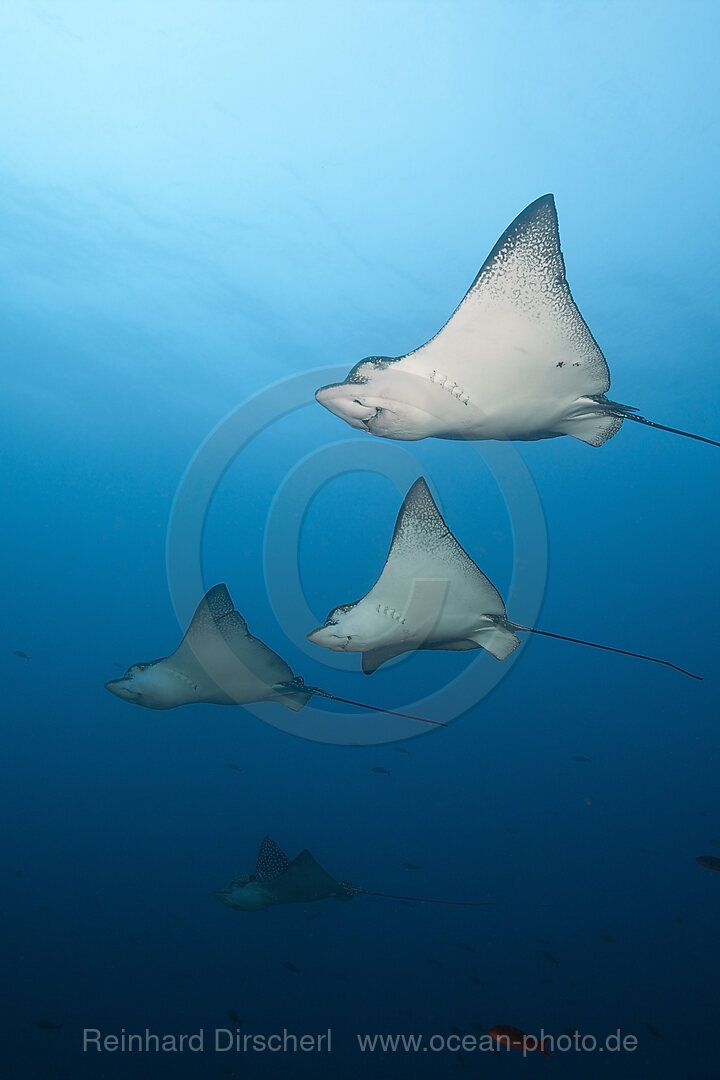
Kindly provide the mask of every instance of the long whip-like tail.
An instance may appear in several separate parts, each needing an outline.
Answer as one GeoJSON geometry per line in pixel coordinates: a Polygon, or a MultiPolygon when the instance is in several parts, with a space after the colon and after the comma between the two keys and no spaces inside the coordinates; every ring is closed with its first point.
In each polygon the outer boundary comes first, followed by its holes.
{"type": "Polygon", "coordinates": [[[461,901],[418,897],[384,893],[358,888],[357,890],[360,894],[373,896],[383,898],[414,902],[438,904],[453,906],[474,907],[494,906],[494,902],[490,901],[485,902],[467,901],[461,901]]]}
{"type": "Polygon", "coordinates": [[[638,423],[691,439],[697,441],[716,446],[720,446],[720,442],[712,439],[652,421],[640,415],[629,411],[627,412],[612,413],[620,418],[638,423]]]}
{"type": "Polygon", "coordinates": [[[286,684],[289,689],[304,691],[315,696],[360,708],[381,713],[430,725],[448,727],[447,723],[420,717],[402,712],[360,702],[333,694],[321,688],[305,684],[301,676],[297,676],[294,680],[286,684]]]}
{"type": "Polygon", "coordinates": [[[508,622],[507,625],[510,630],[525,632],[583,645],[605,651],[609,651],[634,658],[638,658],[671,668],[697,681],[703,681],[703,677],[693,673],[667,660],[662,659],[631,651],[592,642],[535,628],[526,627],[515,623],[508,622]]]}

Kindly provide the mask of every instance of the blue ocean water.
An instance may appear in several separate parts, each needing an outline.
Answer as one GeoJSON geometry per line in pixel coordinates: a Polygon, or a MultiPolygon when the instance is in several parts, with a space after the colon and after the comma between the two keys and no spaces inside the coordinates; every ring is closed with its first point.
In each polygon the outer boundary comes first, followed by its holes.
{"type": "Polygon", "coordinates": [[[696,855],[720,853],[717,777],[717,449],[629,423],[600,450],[568,438],[511,445],[374,441],[292,389],[303,375],[318,387],[368,354],[400,355],[429,339],[453,311],[497,238],[523,206],[554,191],[570,287],[613,372],[612,396],[658,421],[717,439],[717,10],[714,4],[525,2],[206,3],[58,2],[3,5],[1,234],[4,398],[3,860],[3,1074],[16,1080],[253,1076],[429,1077],[549,1069],[570,1077],[714,1076],[720,876],[696,863],[696,855]],[[552,640],[529,640],[512,664],[464,653],[418,653],[367,678],[353,660],[313,648],[304,637],[337,604],[363,596],[380,572],[403,494],[418,474],[427,476],[454,534],[514,605],[509,616],[558,632],[669,659],[706,677],[697,684],[668,669],[552,640]],[[348,698],[452,721],[447,729],[393,728],[391,719],[313,702],[332,728],[269,704],[251,710],[196,706],[161,713],[128,706],[102,688],[128,665],[172,652],[199,597],[204,588],[224,580],[251,629],[309,681],[348,698]],[[212,893],[252,867],[266,832],[292,857],[307,846],[330,874],[376,892],[494,903],[468,909],[365,897],[244,913],[219,905],[212,893]],[[441,1050],[361,1052],[357,1034],[479,1035],[500,1023],[532,1033],[635,1036],[636,1049],[536,1053],[441,1050]],[[83,1050],[83,1031],[206,1034],[202,1052],[83,1050]],[[332,1032],[332,1051],[212,1051],[216,1027],[247,1034],[332,1032]],[[233,434],[203,471],[187,472],[213,432],[233,434]],[[476,699],[457,717],[458,684],[472,663],[476,699]]]}

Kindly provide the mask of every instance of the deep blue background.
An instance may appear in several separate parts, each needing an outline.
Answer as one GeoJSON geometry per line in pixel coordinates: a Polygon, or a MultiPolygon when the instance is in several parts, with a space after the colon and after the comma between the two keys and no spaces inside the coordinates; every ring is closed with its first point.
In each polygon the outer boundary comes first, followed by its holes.
{"type": "MultiPolygon", "coordinates": [[[[717,490],[720,450],[629,424],[600,451],[567,438],[519,447],[543,500],[551,557],[540,626],[670,658],[707,676],[699,685],[663,668],[537,639],[492,695],[449,728],[405,743],[407,749],[334,747],[289,736],[244,711],[203,707],[162,714],[127,707],[102,689],[117,667],[171,652],[180,636],[166,576],[165,539],[171,504],[192,454],[225,413],[267,385],[305,370],[405,352],[426,340],[451,313],[503,228],[534,197],[555,191],[570,286],[613,371],[613,396],[657,420],[718,438],[717,9],[713,3],[442,2],[414,3],[11,3],[0,14],[4,95],[0,108],[4,445],[2,859],[4,1073],[18,1080],[101,1078],[246,1075],[460,1076],[452,1054],[364,1059],[353,1047],[353,1031],[443,1032],[475,1023],[639,1036],[635,1055],[466,1056],[475,1071],[556,1070],[569,1077],[715,1075],[720,877],[696,865],[696,854],[720,852],[717,776],[717,490]],[[251,866],[265,831],[293,855],[307,845],[331,872],[375,890],[497,902],[477,911],[361,900],[243,915],[216,904],[211,892],[251,866]],[[180,1031],[224,1026],[233,1007],[251,1031],[335,1029],[333,1058],[82,1056],[81,1029],[180,1031]],[[37,1029],[38,1017],[63,1025],[58,1032],[37,1029]]],[[[369,679],[309,657],[300,636],[285,635],[267,601],[261,536],[274,493],[298,459],[338,442],[368,440],[314,404],[266,431],[226,473],[207,517],[205,583],[225,580],[252,628],[309,679],[345,695],[392,705],[438,688],[470,662],[466,655],[424,654],[369,679]]],[[[385,476],[353,473],[325,485],[309,507],[297,559],[317,622],[332,605],[362,596],[380,569],[401,496],[385,476]]],[[[512,573],[512,535],[502,498],[468,446],[426,443],[386,449],[411,454],[438,489],[452,530],[505,591],[512,573]]]]}

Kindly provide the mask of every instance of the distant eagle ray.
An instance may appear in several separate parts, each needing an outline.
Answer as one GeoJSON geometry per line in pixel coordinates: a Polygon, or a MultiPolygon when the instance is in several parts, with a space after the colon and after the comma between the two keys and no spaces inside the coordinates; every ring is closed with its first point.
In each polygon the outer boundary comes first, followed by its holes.
{"type": "Polygon", "coordinates": [[[291,860],[272,838],[266,834],[261,844],[254,873],[237,877],[224,889],[215,892],[214,896],[225,905],[238,910],[251,911],[262,910],[271,906],[328,899],[348,900],[363,895],[406,901],[468,907],[494,906],[494,902],[460,901],[400,895],[376,892],[355,886],[347,880],[339,882],[326,872],[306,848],[291,860]]]}
{"type": "Polygon", "coordinates": [[[208,591],[198,606],[181,644],[173,654],[147,663],[137,663],[128,668],[123,676],[105,683],[105,688],[123,701],[157,710],[166,710],[188,704],[242,705],[264,701],[273,701],[295,711],[302,709],[313,695],[370,710],[445,728],[445,723],[358,702],[306,684],[301,676],[296,676],[282,658],[249,632],[246,622],[235,607],[225,584],[218,584],[208,591]]]}
{"type": "Polygon", "coordinates": [[[370,356],[353,367],[344,382],[323,386],[315,393],[318,402],[352,426],[383,438],[414,440],[430,437],[476,440],[537,440],[569,435],[592,446],[601,446],[628,420],[717,446],[720,442],[646,419],[633,408],[607,399],[611,378],[606,360],[573,300],[567,282],[553,194],[544,195],[524,209],[499,239],[455,313],[435,336],[413,352],[398,357],[370,356]]]}
{"type": "Polygon", "coordinates": [[[702,678],[669,661],[626,650],[517,624],[508,619],[503,598],[450,532],[423,478],[419,478],[411,487],[399,512],[390,549],[382,573],[368,593],[356,603],[341,605],[331,611],[324,624],[306,635],[312,643],[334,651],[362,652],[362,670],[369,675],[387,661],[406,652],[420,649],[465,651],[482,647],[501,661],[520,645],[517,632],[528,632],[638,658],[669,667],[695,680],[702,678]]]}

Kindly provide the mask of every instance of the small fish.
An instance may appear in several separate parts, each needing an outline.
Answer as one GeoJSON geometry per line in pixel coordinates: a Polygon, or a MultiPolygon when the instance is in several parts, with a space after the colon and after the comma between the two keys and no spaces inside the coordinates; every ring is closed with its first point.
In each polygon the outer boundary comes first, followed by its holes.
{"type": "Polygon", "coordinates": [[[411,751],[404,747],[396,746],[392,748],[395,752],[410,755],[411,751]]]}
{"type": "Polygon", "coordinates": [[[469,944],[463,942],[459,942],[456,947],[460,950],[467,952],[475,952],[475,947],[469,944]]]}
{"type": "Polygon", "coordinates": [[[285,961],[282,965],[284,968],[291,972],[298,974],[301,972],[301,969],[289,961],[285,961]]]}
{"type": "Polygon", "coordinates": [[[240,1018],[235,1009],[231,1009],[227,1011],[227,1017],[239,1026],[241,1026],[244,1022],[243,1018],[240,1018]]]}
{"type": "Polygon", "coordinates": [[[20,650],[14,650],[13,655],[18,658],[25,661],[29,661],[30,657],[24,652],[20,650]]]}
{"type": "Polygon", "coordinates": [[[127,670],[126,666],[121,664],[117,662],[113,662],[112,665],[115,668],[124,672],[127,670]]]}
{"type": "Polygon", "coordinates": [[[386,775],[391,775],[391,771],[386,769],[382,767],[377,766],[371,768],[371,771],[377,774],[386,775]]]}
{"type": "Polygon", "coordinates": [[[664,1035],[663,1035],[649,1023],[647,1021],[644,1026],[647,1032],[656,1038],[660,1039],[664,1039],[664,1035]]]}
{"type": "Polygon", "coordinates": [[[422,866],[405,860],[402,864],[403,868],[410,871],[422,870],[422,866]]]}
{"type": "Polygon", "coordinates": [[[506,827],[504,831],[509,834],[512,835],[519,835],[517,830],[511,827],[506,827]]]}
{"type": "Polygon", "coordinates": [[[587,763],[592,761],[592,758],[586,756],[580,755],[575,755],[570,759],[575,762],[587,763]]]}
{"type": "Polygon", "coordinates": [[[539,985],[548,985],[552,983],[553,981],[552,979],[546,976],[539,980],[539,985]]]}
{"type": "Polygon", "coordinates": [[[341,972],[337,972],[336,974],[336,978],[340,981],[344,982],[348,982],[350,981],[348,977],[345,973],[341,972]]]}
{"type": "Polygon", "coordinates": [[[16,872],[16,876],[18,879],[22,879],[23,875],[23,871],[21,870],[17,870],[16,872]]]}
{"type": "Polygon", "coordinates": [[[243,773],[243,769],[239,767],[235,764],[231,762],[228,766],[230,769],[239,773],[243,773]]]}
{"type": "Polygon", "coordinates": [[[484,986],[484,982],[477,977],[473,975],[470,976],[470,981],[479,986],[484,986]]]}
{"type": "Polygon", "coordinates": [[[542,951],[540,955],[556,966],[559,966],[559,962],[552,954],[547,951],[542,951]]]}
{"type": "Polygon", "coordinates": [[[441,966],[439,961],[436,959],[432,957],[426,957],[426,961],[429,965],[436,966],[441,966]]]}
{"type": "Polygon", "coordinates": [[[509,1025],[498,1025],[488,1030],[491,1037],[495,1039],[499,1046],[516,1048],[526,1052],[536,1050],[550,1058],[550,1053],[545,1047],[546,1039],[539,1041],[533,1036],[528,1035],[519,1029],[509,1025]]]}
{"type": "Polygon", "coordinates": [[[612,943],[616,943],[616,939],[611,936],[607,934],[601,934],[600,936],[602,940],[612,943]]]}
{"type": "Polygon", "coordinates": [[[37,1020],[36,1021],[36,1026],[43,1030],[48,1030],[59,1031],[62,1026],[52,1021],[47,1019],[42,1018],[37,1020]]]}
{"type": "Polygon", "coordinates": [[[703,855],[696,857],[696,861],[702,866],[710,870],[720,871],[720,858],[713,855],[703,855]]]}

